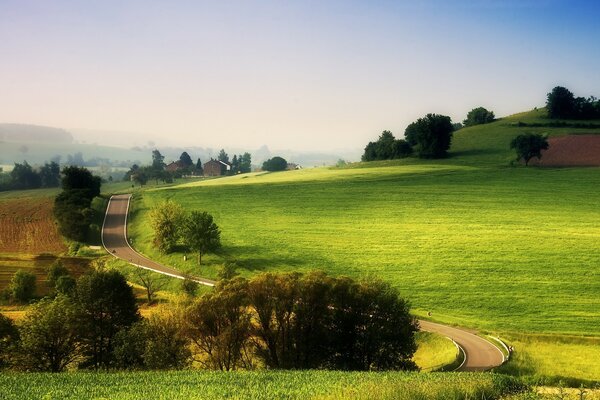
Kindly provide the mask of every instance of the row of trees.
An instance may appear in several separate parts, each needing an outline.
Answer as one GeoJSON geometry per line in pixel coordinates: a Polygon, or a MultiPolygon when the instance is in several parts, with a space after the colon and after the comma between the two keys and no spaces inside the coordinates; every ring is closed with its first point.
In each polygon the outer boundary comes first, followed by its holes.
{"type": "Polygon", "coordinates": [[[101,178],[93,175],[87,168],[71,166],[63,168],[62,175],[62,191],[55,199],[53,212],[58,224],[60,233],[67,238],[76,241],[82,241],[86,240],[95,211],[91,208],[92,200],[96,197],[100,195],[101,182],[101,178]]]}
{"type": "Polygon", "coordinates": [[[557,86],[547,95],[546,109],[550,118],[565,119],[596,119],[600,118],[600,101],[593,96],[589,98],[579,97],[575,97],[574,94],[565,87],[557,86]]]}
{"type": "MultiPolygon", "coordinates": [[[[231,165],[231,169],[229,171],[229,175],[235,175],[241,173],[246,173],[251,172],[251,157],[250,153],[246,152],[244,154],[236,155],[230,160],[228,155],[223,148],[221,149],[217,158],[218,160],[231,165]]],[[[222,173],[225,174],[225,169],[222,173]]]]}
{"type": "Polygon", "coordinates": [[[9,190],[17,190],[58,187],[60,184],[60,166],[55,162],[46,163],[42,166],[38,168],[34,168],[25,161],[21,164],[16,162],[11,172],[6,174],[0,174],[0,191],[9,190]]]}
{"type": "Polygon", "coordinates": [[[349,278],[332,278],[320,272],[301,274],[262,274],[248,280],[239,277],[219,282],[214,290],[179,308],[157,311],[148,320],[140,317],[132,290],[121,274],[115,271],[96,271],[79,278],[71,292],[44,299],[32,307],[18,326],[0,314],[0,366],[24,370],[60,372],[70,368],[91,369],[177,369],[189,366],[193,361],[207,369],[226,370],[263,368],[286,369],[325,368],[343,370],[358,370],[417,369],[411,358],[416,348],[414,335],[419,325],[409,313],[408,305],[390,286],[379,281],[355,281],[349,278]]]}
{"type": "Polygon", "coordinates": [[[220,246],[220,230],[214,221],[212,216],[206,212],[193,211],[187,214],[179,204],[169,200],[166,200],[156,205],[150,212],[150,222],[154,232],[154,243],[162,253],[170,253],[180,246],[184,247],[188,250],[198,253],[198,263],[201,264],[202,256],[208,252],[216,251],[220,246]]]}

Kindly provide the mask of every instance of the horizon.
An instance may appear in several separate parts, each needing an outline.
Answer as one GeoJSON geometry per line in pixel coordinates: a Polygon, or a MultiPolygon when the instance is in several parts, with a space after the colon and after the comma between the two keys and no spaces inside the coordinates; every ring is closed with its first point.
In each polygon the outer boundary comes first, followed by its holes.
{"type": "Polygon", "coordinates": [[[0,4],[0,35],[10,39],[0,43],[6,62],[0,65],[0,86],[4,94],[0,102],[0,122],[60,127],[74,134],[79,141],[94,142],[92,131],[107,141],[114,131],[114,140],[138,136],[168,146],[187,146],[286,149],[301,151],[359,150],[387,129],[401,138],[408,124],[430,112],[452,116],[453,122],[462,122],[470,109],[483,105],[500,117],[543,106],[546,94],[556,85],[566,86],[578,96],[600,95],[600,78],[594,68],[600,60],[600,30],[595,26],[600,6],[588,1],[501,2],[484,0],[473,3],[468,1],[404,3],[382,1],[369,3],[332,1],[282,4],[275,1],[211,3],[107,2],[95,5],[68,2],[8,1],[0,4]]]}

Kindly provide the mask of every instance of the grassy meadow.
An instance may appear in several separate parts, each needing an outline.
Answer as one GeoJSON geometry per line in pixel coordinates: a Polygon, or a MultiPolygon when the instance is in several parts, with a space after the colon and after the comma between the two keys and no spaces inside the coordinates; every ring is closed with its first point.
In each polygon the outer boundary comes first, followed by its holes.
{"type": "Polygon", "coordinates": [[[491,374],[425,374],[394,372],[378,373],[372,372],[294,371],[232,372],[187,371],[171,372],[135,372],[135,381],[130,373],[83,373],[49,374],[32,373],[26,374],[0,374],[0,385],[3,389],[2,398],[7,400],[14,399],[24,400],[29,399],[121,399],[125,400],[144,399],[192,399],[199,400],[236,399],[241,400],[282,399],[297,400],[314,399],[324,400],[353,399],[411,400],[426,399],[454,400],[465,399],[499,399],[506,395],[522,390],[523,386],[514,379],[506,376],[491,374]]]}

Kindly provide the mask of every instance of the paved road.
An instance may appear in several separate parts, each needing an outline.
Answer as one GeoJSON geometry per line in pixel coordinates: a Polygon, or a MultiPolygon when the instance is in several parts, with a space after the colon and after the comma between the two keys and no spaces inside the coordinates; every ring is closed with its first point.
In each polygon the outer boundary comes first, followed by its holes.
{"type": "MultiPolygon", "coordinates": [[[[181,272],[153,261],[136,252],[129,244],[127,240],[127,218],[131,194],[112,196],[108,206],[102,231],[102,239],[105,249],[114,256],[122,259],[136,266],[181,279],[186,278],[181,272]]],[[[465,362],[460,366],[459,371],[484,371],[500,365],[504,362],[504,357],[501,351],[489,342],[467,331],[461,329],[421,320],[420,325],[422,330],[441,334],[454,340],[461,348],[465,355],[465,362]]],[[[208,286],[214,286],[215,282],[208,279],[187,276],[189,278],[208,286]]]]}
{"type": "Polygon", "coordinates": [[[127,240],[127,218],[130,198],[131,194],[112,196],[108,205],[102,230],[102,239],[103,245],[108,252],[114,256],[124,260],[136,266],[170,276],[182,279],[187,277],[201,284],[209,286],[214,286],[215,282],[212,280],[188,276],[174,269],[153,261],[147,258],[134,250],[129,244],[127,240]]]}
{"type": "Polygon", "coordinates": [[[461,371],[484,371],[501,365],[504,361],[504,355],[496,346],[484,339],[476,335],[465,330],[435,323],[427,321],[419,320],[421,330],[431,332],[437,333],[450,338],[460,346],[465,355],[465,362],[456,370],[461,371]]]}

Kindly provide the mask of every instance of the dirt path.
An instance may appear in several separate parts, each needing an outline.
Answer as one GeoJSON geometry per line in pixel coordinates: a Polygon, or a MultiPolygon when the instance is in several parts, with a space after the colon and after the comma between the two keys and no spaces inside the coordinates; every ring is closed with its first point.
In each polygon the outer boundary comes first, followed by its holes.
{"type": "MultiPolygon", "coordinates": [[[[180,279],[189,278],[203,285],[214,286],[216,282],[208,279],[187,276],[174,269],[153,261],[135,251],[129,244],[127,240],[127,217],[129,208],[130,194],[112,196],[108,205],[102,230],[102,239],[105,249],[114,256],[124,260],[135,266],[180,279]]],[[[421,320],[420,325],[422,330],[437,333],[450,338],[460,346],[465,356],[465,361],[458,369],[458,371],[484,371],[500,365],[504,362],[504,355],[497,347],[484,339],[465,330],[421,320]]]]}

